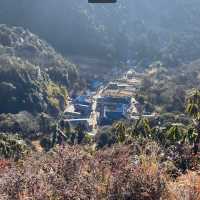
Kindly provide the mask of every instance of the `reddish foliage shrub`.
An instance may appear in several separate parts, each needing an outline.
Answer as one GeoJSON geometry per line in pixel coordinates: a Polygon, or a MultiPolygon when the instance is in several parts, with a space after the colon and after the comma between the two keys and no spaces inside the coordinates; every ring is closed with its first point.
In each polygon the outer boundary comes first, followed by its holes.
{"type": "Polygon", "coordinates": [[[150,157],[143,157],[134,158],[133,154],[134,150],[133,146],[124,146],[120,145],[109,149],[98,151],[93,155],[91,155],[81,148],[76,146],[72,147],[68,146],[64,148],[59,148],[47,154],[33,155],[25,160],[19,162],[0,177],[0,191],[1,195],[0,199],[5,200],[29,199],[44,200],[50,199],[61,200],[73,200],[80,199],[84,200],[97,199],[142,199],[159,199],[165,191],[165,186],[163,176],[155,159],[151,161],[150,157]]]}
{"type": "Polygon", "coordinates": [[[11,167],[11,162],[7,160],[3,159],[0,159],[0,173],[1,173],[6,169],[10,167],[11,167]]]}

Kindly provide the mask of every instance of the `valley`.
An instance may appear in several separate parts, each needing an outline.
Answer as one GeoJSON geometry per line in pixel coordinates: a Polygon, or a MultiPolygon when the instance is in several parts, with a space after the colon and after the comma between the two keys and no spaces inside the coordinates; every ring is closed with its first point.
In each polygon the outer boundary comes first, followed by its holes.
{"type": "Polygon", "coordinates": [[[159,200],[200,200],[200,19],[200,5],[199,0],[176,0],[172,1],[164,0],[119,0],[115,3],[88,3],[88,0],[22,0],[18,1],[8,0],[0,0],[0,200],[159,200]]]}

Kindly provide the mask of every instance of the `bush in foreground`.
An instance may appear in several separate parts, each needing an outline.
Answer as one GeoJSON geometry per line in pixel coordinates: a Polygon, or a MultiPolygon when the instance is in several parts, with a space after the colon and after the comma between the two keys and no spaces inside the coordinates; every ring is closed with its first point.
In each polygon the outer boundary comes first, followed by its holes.
{"type": "Polygon", "coordinates": [[[45,200],[49,199],[62,200],[68,199],[72,200],[81,199],[85,200],[88,199],[135,199],[139,200],[152,199],[159,199],[165,194],[165,184],[164,173],[159,169],[159,165],[156,159],[146,156],[139,155],[134,158],[133,154],[135,150],[133,146],[126,146],[120,145],[109,149],[97,151],[93,156],[82,148],[77,146],[55,149],[54,151],[41,155],[33,155],[23,161],[14,164],[10,167],[3,170],[0,179],[0,191],[1,195],[0,199],[5,200],[30,199],[45,200]]]}

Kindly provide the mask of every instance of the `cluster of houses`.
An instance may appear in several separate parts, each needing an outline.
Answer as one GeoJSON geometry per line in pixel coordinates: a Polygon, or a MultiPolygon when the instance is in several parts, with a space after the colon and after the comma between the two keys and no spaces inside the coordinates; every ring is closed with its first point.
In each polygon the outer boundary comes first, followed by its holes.
{"type": "Polygon", "coordinates": [[[110,125],[115,121],[116,121],[127,118],[128,113],[128,109],[131,105],[131,97],[119,97],[109,96],[105,96],[97,99],[97,112],[99,112],[98,124],[102,126],[105,125],[110,125]]]}
{"type": "MultiPolygon", "coordinates": [[[[81,124],[86,127],[87,131],[91,131],[94,127],[99,126],[112,125],[113,122],[128,118],[132,115],[130,114],[137,113],[137,103],[134,98],[137,89],[140,84],[140,80],[134,72],[128,71],[124,76],[124,77],[118,80],[109,82],[102,90],[101,92],[96,91],[96,95],[85,95],[76,97],[72,102],[73,106],[73,110],[66,110],[65,115],[65,121],[69,123],[73,127],[78,126],[76,125],[81,124]]],[[[100,81],[94,81],[94,89],[98,88],[101,83],[100,81]]]]}
{"type": "Polygon", "coordinates": [[[139,88],[141,79],[140,74],[138,74],[134,71],[130,70],[120,79],[110,82],[104,89],[100,98],[97,99],[97,112],[99,112],[98,124],[101,126],[106,125],[111,125],[113,122],[128,118],[131,118],[132,113],[133,114],[137,114],[139,106],[137,101],[136,101],[134,97],[136,93],[139,88]]]}
{"type": "Polygon", "coordinates": [[[92,111],[92,104],[91,100],[88,96],[84,95],[85,96],[79,96],[72,101],[73,109],[66,110],[64,114],[64,119],[65,123],[68,123],[72,129],[74,129],[79,125],[80,125],[86,129],[87,131],[91,131],[92,127],[92,122],[90,118],[90,115],[92,111]]]}

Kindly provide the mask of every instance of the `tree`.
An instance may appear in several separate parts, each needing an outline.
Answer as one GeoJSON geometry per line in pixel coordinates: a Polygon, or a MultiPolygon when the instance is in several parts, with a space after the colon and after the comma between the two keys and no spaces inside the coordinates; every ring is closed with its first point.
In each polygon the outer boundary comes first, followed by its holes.
{"type": "Polygon", "coordinates": [[[115,122],[113,129],[114,134],[118,143],[123,143],[125,141],[127,133],[127,129],[125,123],[121,121],[120,121],[116,123],[115,122]]]}
{"type": "Polygon", "coordinates": [[[25,142],[17,135],[11,135],[4,133],[0,133],[0,157],[3,158],[12,158],[16,160],[20,159],[21,157],[27,153],[28,149],[28,148],[25,142]]]}
{"type": "Polygon", "coordinates": [[[138,120],[137,121],[133,129],[133,133],[131,134],[135,135],[136,134],[138,136],[142,135],[144,137],[148,137],[146,138],[150,137],[151,139],[152,135],[152,132],[149,121],[148,119],[142,117],[138,120]]]}
{"type": "Polygon", "coordinates": [[[66,141],[70,138],[71,134],[71,131],[70,124],[62,120],[52,126],[52,140],[51,138],[52,142],[52,147],[57,144],[64,144],[62,143],[66,141]]]}
{"type": "Polygon", "coordinates": [[[200,138],[200,90],[194,90],[196,91],[192,91],[187,100],[186,112],[190,114],[189,115],[193,117],[194,121],[194,123],[197,134],[196,138],[194,142],[194,147],[193,149],[195,154],[197,154],[199,150],[200,138]]]}
{"type": "Polygon", "coordinates": [[[80,123],[81,124],[77,124],[79,125],[75,128],[75,130],[77,134],[77,142],[78,144],[82,143],[83,140],[85,136],[85,132],[86,128],[85,125],[80,123]]]}
{"type": "Polygon", "coordinates": [[[184,136],[182,132],[178,126],[179,125],[174,125],[176,126],[171,126],[167,132],[167,138],[173,143],[179,142],[179,141],[183,140],[184,136]]]}

